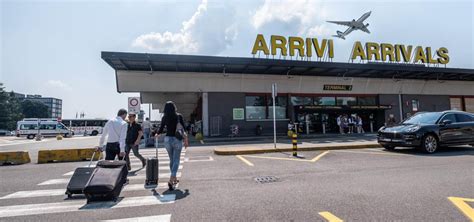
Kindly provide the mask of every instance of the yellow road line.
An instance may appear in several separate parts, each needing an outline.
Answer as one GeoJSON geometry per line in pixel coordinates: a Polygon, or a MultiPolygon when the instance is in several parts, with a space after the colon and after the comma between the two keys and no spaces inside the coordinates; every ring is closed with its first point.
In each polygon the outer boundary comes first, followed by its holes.
{"type": "Polygon", "coordinates": [[[287,158],[275,157],[259,156],[245,155],[245,157],[255,158],[266,159],[282,160],[293,161],[310,162],[312,161],[310,160],[299,159],[287,158]]]}
{"type": "Polygon", "coordinates": [[[465,202],[474,202],[474,199],[465,198],[455,197],[448,197],[448,201],[449,200],[463,213],[464,213],[467,218],[474,222],[474,209],[469,205],[465,202]]]}
{"type": "Polygon", "coordinates": [[[311,162],[315,162],[319,160],[321,158],[328,153],[330,152],[328,151],[326,151],[322,153],[317,156],[311,160],[311,162]]]}
{"type": "Polygon", "coordinates": [[[329,222],[343,222],[343,220],[341,219],[329,212],[325,211],[326,212],[319,212],[319,215],[326,219],[329,222]]]}
{"type": "Polygon", "coordinates": [[[255,165],[240,155],[237,155],[236,157],[245,163],[250,166],[254,166],[255,165]]]}

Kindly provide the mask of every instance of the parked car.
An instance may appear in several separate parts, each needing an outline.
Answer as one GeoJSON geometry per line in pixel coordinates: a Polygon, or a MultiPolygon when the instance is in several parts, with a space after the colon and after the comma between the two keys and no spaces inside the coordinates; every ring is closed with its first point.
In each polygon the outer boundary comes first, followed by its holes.
{"type": "Polygon", "coordinates": [[[397,125],[389,127],[383,127],[379,129],[377,140],[385,149],[392,150],[396,147],[416,147],[428,153],[433,153],[437,151],[440,146],[465,145],[469,145],[474,146],[474,114],[460,111],[444,111],[442,112],[424,112],[416,114],[397,125]]]}

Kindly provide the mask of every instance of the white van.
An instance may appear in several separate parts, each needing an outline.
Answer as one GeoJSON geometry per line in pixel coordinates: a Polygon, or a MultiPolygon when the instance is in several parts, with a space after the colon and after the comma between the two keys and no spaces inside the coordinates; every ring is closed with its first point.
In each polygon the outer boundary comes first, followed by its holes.
{"type": "Polygon", "coordinates": [[[56,119],[46,119],[30,118],[26,118],[21,121],[18,121],[17,124],[16,136],[18,137],[25,136],[29,139],[33,139],[39,132],[43,136],[52,136],[61,135],[65,137],[68,137],[72,135],[71,130],[69,129],[63,124],[56,119]]]}

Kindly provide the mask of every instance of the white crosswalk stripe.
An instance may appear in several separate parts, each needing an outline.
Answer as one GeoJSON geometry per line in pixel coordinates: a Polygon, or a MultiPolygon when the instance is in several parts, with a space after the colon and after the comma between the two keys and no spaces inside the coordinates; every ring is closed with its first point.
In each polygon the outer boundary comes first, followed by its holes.
{"type": "Polygon", "coordinates": [[[103,220],[103,222],[131,222],[129,221],[138,222],[152,222],[150,221],[157,222],[167,222],[171,221],[171,214],[167,214],[165,215],[159,215],[155,216],[141,217],[129,218],[113,220],[103,220]]]}
{"type": "Polygon", "coordinates": [[[22,205],[0,206],[0,218],[18,216],[35,215],[42,214],[59,213],[79,211],[103,209],[115,209],[119,208],[143,206],[175,203],[176,195],[174,194],[166,194],[168,195],[152,196],[141,196],[124,198],[117,202],[111,201],[97,202],[93,202],[89,204],[84,204],[84,200],[72,200],[52,203],[30,204],[22,205]]]}
{"type": "MultiPolygon", "coordinates": [[[[0,221],[3,218],[20,216],[70,212],[134,207],[151,205],[170,204],[175,202],[176,194],[159,195],[158,191],[168,189],[167,182],[171,175],[169,165],[170,161],[166,149],[158,149],[159,171],[159,184],[154,186],[145,186],[144,184],[146,177],[146,169],[142,169],[142,162],[131,153],[130,158],[132,169],[136,169],[139,171],[131,171],[128,177],[129,181],[124,187],[118,202],[107,201],[105,202],[93,202],[87,205],[84,197],[74,198],[64,201],[62,197],[57,202],[45,203],[41,203],[42,198],[58,198],[61,196],[65,196],[66,186],[69,182],[70,178],[74,173],[74,171],[70,171],[63,174],[62,178],[56,178],[47,180],[37,184],[38,189],[34,190],[24,190],[11,193],[0,198],[0,200],[19,199],[28,200],[27,204],[0,206],[0,221]],[[59,187],[56,185],[64,185],[59,187]]],[[[107,221],[170,221],[171,215],[160,215],[120,219],[104,220],[107,221]]],[[[156,156],[156,150],[152,149],[140,150],[140,152],[144,158],[151,158],[156,156]]],[[[181,177],[186,152],[184,150],[181,154],[180,163],[177,174],[178,179],[181,177]]],[[[95,167],[96,161],[90,167],[95,167]]]]}

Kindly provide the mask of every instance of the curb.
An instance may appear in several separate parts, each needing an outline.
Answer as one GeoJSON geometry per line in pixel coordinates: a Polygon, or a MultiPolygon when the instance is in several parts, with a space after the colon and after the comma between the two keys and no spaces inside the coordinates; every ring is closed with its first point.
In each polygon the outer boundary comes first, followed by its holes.
{"type": "Polygon", "coordinates": [[[28,151],[13,151],[11,152],[0,152],[0,166],[5,165],[18,165],[28,163],[32,162],[31,161],[28,151]]]}
{"type": "Polygon", "coordinates": [[[97,152],[95,148],[80,148],[76,149],[68,149],[46,150],[38,150],[38,164],[49,163],[64,162],[68,162],[87,161],[91,159],[93,153],[96,152],[94,160],[98,160],[102,154],[101,152],[97,152]]]}
{"type": "MultiPolygon", "coordinates": [[[[287,148],[275,149],[271,148],[267,149],[237,149],[221,148],[218,148],[214,149],[214,154],[219,155],[235,155],[258,154],[266,153],[283,152],[290,152],[294,150],[291,148],[287,148]]],[[[333,150],[352,149],[375,148],[381,148],[382,146],[378,144],[361,144],[359,145],[344,145],[326,146],[310,147],[298,148],[298,151],[318,151],[333,150]]]]}

